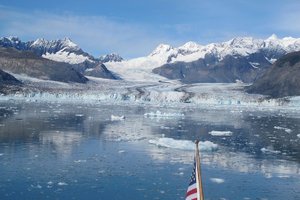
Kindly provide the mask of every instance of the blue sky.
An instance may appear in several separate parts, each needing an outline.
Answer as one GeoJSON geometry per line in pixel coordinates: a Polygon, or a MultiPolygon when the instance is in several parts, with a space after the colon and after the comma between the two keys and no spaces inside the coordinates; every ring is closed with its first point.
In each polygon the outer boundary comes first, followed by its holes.
{"type": "Polygon", "coordinates": [[[42,37],[46,39],[55,39],[69,37],[86,51],[96,56],[107,53],[114,52],[128,58],[147,55],[160,43],[166,43],[176,46],[181,45],[188,41],[193,41],[203,44],[225,41],[237,36],[251,36],[257,38],[266,38],[274,33],[280,37],[290,36],[295,37],[300,37],[300,1],[296,0],[183,0],[79,0],[52,0],[47,2],[35,0],[0,0],[0,36],[14,35],[25,41],[42,37]]]}

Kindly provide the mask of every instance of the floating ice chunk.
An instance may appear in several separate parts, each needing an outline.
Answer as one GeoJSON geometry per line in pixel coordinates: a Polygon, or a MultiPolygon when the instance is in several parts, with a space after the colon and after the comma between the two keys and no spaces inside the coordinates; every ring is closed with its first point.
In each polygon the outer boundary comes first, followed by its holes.
{"type": "Polygon", "coordinates": [[[49,185],[53,185],[53,183],[54,182],[50,181],[46,183],[49,185]]]}
{"type": "Polygon", "coordinates": [[[276,177],[281,178],[290,178],[290,176],[288,175],[279,175],[276,177]]]}
{"type": "Polygon", "coordinates": [[[209,132],[209,134],[213,136],[231,136],[232,134],[232,132],[230,131],[213,131],[215,130],[209,132]]]}
{"type": "Polygon", "coordinates": [[[292,132],[292,130],[288,128],[278,126],[274,126],[274,129],[280,130],[284,130],[285,132],[290,133],[292,132]]]}
{"type": "MultiPolygon", "coordinates": [[[[5,153],[0,153],[0,156],[3,156],[4,154],[5,153]]],[[[300,135],[299,134],[299,136],[300,136],[300,135]]]]}
{"type": "Polygon", "coordinates": [[[120,153],[125,153],[125,150],[119,150],[118,153],[119,153],[122,154],[120,153]]]}
{"type": "MultiPolygon", "coordinates": [[[[159,139],[155,139],[149,140],[149,143],[152,144],[162,147],[178,149],[185,150],[195,150],[195,146],[194,142],[187,140],[176,140],[172,138],[157,138],[159,139]]],[[[203,141],[205,142],[200,142],[199,145],[200,151],[212,151],[217,150],[218,146],[219,145],[212,143],[214,142],[207,141],[203,141]]]]}
{"type": "Polygon", "coordinates": [[[167,113],[159,111],[154,112],[146,113],[144,115],[145,117],[156,118],[161,118],[176,117],[184,117],[184,114],[182,113],[167,113]]]}
{"type": "Polygon", "coordinates": [[[69,185],[65,182],[60,182],[59,181],[58,186],[64,186],[69,185]]]}
{"type": "Polygon", "coordinates": [[[261,151],[264,153],[269,154],[278,154],[282,152],[280,151],[275,150],[272,148],[267,148],[263,147],[262,149],[261,147],[261,151]]]}
{"type": "Polygon", "coordinates": [[[210,178],[211,181],[215,183],[220,184],[225,182],[225,180],[220,178],[210,178]]]}
{"type": "Polygon", "coordinates": [[[111,115],[111,121],[121,121],[125,119],[125,116],[123,116],[111,115]]]}
{"type": "Polygon", "coordinates": [[[85,160],[74,160],[74,163],[84,163],[88,161],[85,160]]]}
{"type": "Polygon", "coordinates": [[[85,115],[83,114],[75,114],[76,117],[83,117],[85,115]]]}
{"type": "Polygon", "coordinates": [[[42,186],[39,184],[35,185],[31,185],[32,188],[38,189],[42,189],[42,186]]]}
{"type": "Polygon", "coordinates": [[[300,134],[297,134],[297,137],[300,138],[300,134]]]}

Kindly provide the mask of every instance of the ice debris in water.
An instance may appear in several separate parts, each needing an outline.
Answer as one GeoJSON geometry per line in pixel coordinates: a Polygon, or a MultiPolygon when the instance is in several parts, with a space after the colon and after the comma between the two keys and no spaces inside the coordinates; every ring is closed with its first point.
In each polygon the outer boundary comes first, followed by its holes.
{"type": "Polygon", "coordinates": [[[63,182],[59,182],[58,185],[60,186],[64,186],[69,185],[67,183],[63,182]]]}
{"type": "Polygon", "coordinates": [[[31,185],[32,188],[38,189],[42,189],[42,186],[39,184],[35,185],[31,185]]]}
{"type": "MultiPolygon", "coordinates": [[[[152,144],[162,147],[177,149],[186,150],[195,150],[195,146],[194,142],[187,140],[176,140],[172,138],[156,138],[158,139],[153,139],[149,140],[149,143],[152,144]]],[[[202,142],[202,140],[199,144],[200,151],[214,151],[218,149],[218,145],[213,143],[214,142],[206,141],[202,142]]]]}
{"type": "Polygon", "coordinates": [[[88,161],[85,160],[74,160],[74,163],[84,163],[88,161]]]}
{"type": "Polygon", "coordinates": [[[145,117],[156,118],[160,118],[175,117],[184,117],[184,114],[180,113],[167,113],[159,111],[154,112],[146,113],[144,115],[145,117]]]}
{"type": "Polygon", "coordinates": [[[297,134],[297,137],[300,138],[300,134],[297,134]]]}
{"type": "Polygon", "coordinates": [[[285,132],[290,133],[292,132],[292,130],[288,128],[278,126],[274,126],[274,129],[280,130],[284,130],[285,132]]]}
{"type": "Polygon", "coordinates": [[[232,132],[230,131],[213,131],[215,130],[209,132],[209,134],[213,136],[232,136],[232,132]]]}
{"type": "Polygon", "coordinates": [[[263,147],[262,149],[261,147],[261,151],[264,153],[269,154],[277,154],[281,153],[281,151],[275,150],[271,147],[266,147],[268,148],[263,147]]]}
{"type": "Polygon", "coordinates": [[[225,182],[225,180],[220,178],[210,178],[211,181],[215,183],[220,184],[225,182]]]}
{"type": "Polygon", "coordinates": [[[125,116],[121,115],[123,116],[111,115],[111,121],[120,121],[125,120],[125,116]]]}

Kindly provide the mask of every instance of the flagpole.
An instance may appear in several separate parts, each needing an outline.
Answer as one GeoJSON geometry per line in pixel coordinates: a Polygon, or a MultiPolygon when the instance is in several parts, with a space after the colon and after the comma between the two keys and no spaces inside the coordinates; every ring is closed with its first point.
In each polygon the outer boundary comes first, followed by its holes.
{"type": "Polygon", "coordinates": [[[196,168],[197,172],[198,184],[200,192],[200,200],[204,200],[203,186],[202,184],[201,169],[200,156],[198,144],[199,144],[199,140],[197,140],[195,141],[196,147],[196,168]]]}

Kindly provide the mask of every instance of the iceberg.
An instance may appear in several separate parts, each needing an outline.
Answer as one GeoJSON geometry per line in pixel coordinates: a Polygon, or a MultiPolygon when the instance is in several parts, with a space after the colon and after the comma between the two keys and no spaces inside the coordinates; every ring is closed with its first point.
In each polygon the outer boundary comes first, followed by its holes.
{"type": "Polygon", "coordinates": [[[233,133],[230,131],[210,131],[209,134],[213,136],[232,136],[233,133]]]}
{"type": "Polygon", "coordinates": [[[111,121],[120,121],[125,120],[125,116],[121,115],[123,116],[111,115],[111,121]]]}

